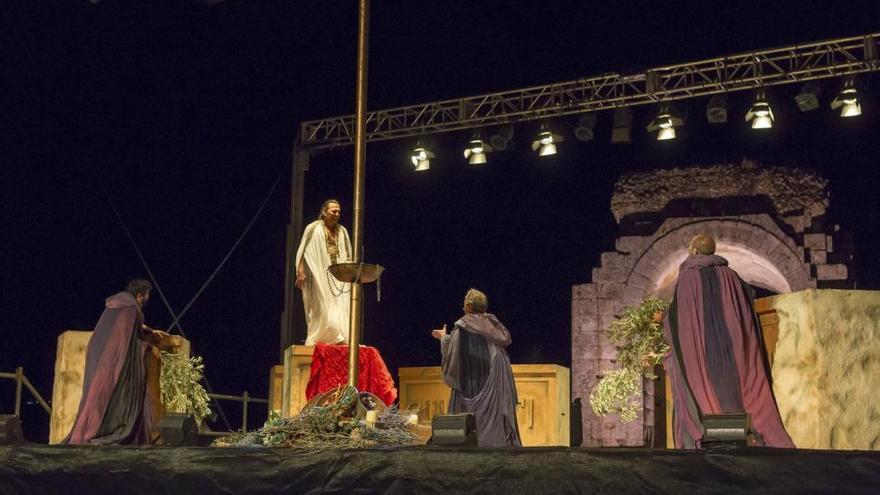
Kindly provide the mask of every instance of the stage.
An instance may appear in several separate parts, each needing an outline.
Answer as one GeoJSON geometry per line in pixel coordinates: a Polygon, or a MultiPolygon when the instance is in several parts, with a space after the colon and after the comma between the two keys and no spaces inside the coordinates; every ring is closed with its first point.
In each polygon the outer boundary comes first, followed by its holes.
{"type": "Polygon", "coordinates": [[[0,494],[161,494],[398,493],[532,493],[679,493],[691,495],[702,493],[880,493],[880,452],[726,448],[703,452],[620,448],[592,449],[567,448],[457,449],[423,447],[312,452],[291,449],[180,447],[82,447],[28,445],[0,447],[0,494]]]}

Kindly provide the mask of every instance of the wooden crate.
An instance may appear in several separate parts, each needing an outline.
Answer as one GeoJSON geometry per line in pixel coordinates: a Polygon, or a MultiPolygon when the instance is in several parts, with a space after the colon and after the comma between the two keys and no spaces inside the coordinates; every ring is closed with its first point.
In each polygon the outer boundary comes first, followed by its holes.
{"type": "MultiPolygon", "coordinates": [[[[570,372],[568,368],[546,364],[513,365],[514,378],[518,395],[517,416],[523,446],[568,446],[570,442],[570,372]]],[[[428,425],[435,415],[446,413],[450,389],[443,381],[439,367],[411,367],[399,369],[400,397],[400,409],[419,409],[419,422],[428,425]]]]}

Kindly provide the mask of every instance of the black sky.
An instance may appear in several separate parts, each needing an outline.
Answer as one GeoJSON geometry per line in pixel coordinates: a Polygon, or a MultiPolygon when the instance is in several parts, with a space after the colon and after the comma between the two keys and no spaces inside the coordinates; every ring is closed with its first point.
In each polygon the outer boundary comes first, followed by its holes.
{"type": "MultiPolygon", "coordinates": [[[[116,218],[107,191],[176,312],[182,309],[220,262],[256,212],[278,174],[285,174],[253,229],[181,323],[218,392],[266,396],[269,366],[279,363],[279,323],[283,302],[284,243],[289,204],[288,158],[299,121],[353,112],[357,9],[356,1],[230,0],[208,9],[190,1],[58,1],[8,0],[0,4],[0,127],[2,197],[0,262],[0,372],[21,365],[40,391],[50,396],[57,334],[67,329],[89,329],[99,317],[105,297],[119,290],[126,279],[147,274],[116,218]]],[[[515,150],[492,154],[484,169],[469,168],[460,153],[467,132],[432,137],[438,156],[428,174],[410,171],[406,154],[415,142],[395,141],[368,145],[365,242],[367,259],[387,266],[379,304],[368,287],[366,342],[380,348],[390,367],[435,365],[439,356],[428,329],[457,318],[464,290],[473,285],[489,293],[491,308],[513,332],[512,361],[570,364],[570,285],[587,282],[601,252],[612,248],[616,229],[609,207],[612,185],[621,172],[755,159],[764,164],[815,168],[831,180],[831,221],[855,233],[860,287],[879,288],[878,133],[877,77],[861,79],[866,98],[861,119],[843,122],[826,108],[841,81],[823,82],[823,110],[802,115],[793,104],[794,85],[771,93],[778,126],[760,137],[741,121],[751,95],[730,95],[730,123],[716,127],[705,124],[703,98],[684,103],[687,122],[680,139],[660,146],[641,131],[651,118],[651,108],[637,108],[632,145],[609,145],[611,114],[600,114],[595,143],[577,143],[569,133],[556,159],[538,161],[529,149],[533,125],[516,126],[515,150]]],[[[547,1],[419,2],[372,2],[368,108],[382,108],[574,79],[609,72],[635,72],[654,66],[783,45],[880,31],[880,2],[624,2],[547,1]]],[[[327,196],[343,200],[343,224],[351,223],[352,150],[348,148],[313,157],[304,199],[309,218],[327,196]]],[[[157,297],[147,310],[147,323],[162,328],[173,320],[157,297]]],[[[23,418],[34,432],[49,420],[36,406],[26,405],[23,418]]],[[[12,386],[0,382],[0,412],[12,409],[12,386]]]]}

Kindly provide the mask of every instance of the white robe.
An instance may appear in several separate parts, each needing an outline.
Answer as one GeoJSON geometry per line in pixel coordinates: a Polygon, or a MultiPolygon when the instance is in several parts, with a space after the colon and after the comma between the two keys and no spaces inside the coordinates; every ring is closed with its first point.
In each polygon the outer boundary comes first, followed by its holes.
{"type": "MultiPolygon", "coordinates": [[[[306,277],[302,292],[307,326],[306,345],[347,343],[349,339],[350,297],[350,284],[343,284],[327,272],[332,260],[327,252],[325,232],[322,220],[317,220],[308,225],[305,230],[296,255],[296,268],[303,259],[306,277]],[[340,289],[344,285],[344,292],[339,295],[340,289]]],[[[342,225],[338,225],[337,244],[339,253],[337,263],[352,261],[352,247],[347,231],[342,225]]]]}

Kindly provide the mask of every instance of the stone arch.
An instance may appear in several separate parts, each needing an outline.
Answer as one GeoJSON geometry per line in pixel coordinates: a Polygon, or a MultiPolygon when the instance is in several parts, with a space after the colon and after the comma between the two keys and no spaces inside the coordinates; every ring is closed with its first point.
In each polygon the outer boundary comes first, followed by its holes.
{"type": "Polygon", "coordinates": [[[804,264],[802,251],[798,250],[794,240],[779,229],[770,229],[758,223],[741,219],[704,218],[693,220],[670,229],[653,240],[638,257],[627,277],[625,285],[641,290],[627,291],[622,305],[628,306],[637,304],[644,296],[653,295],[668,299],[671,295],[672,285],[677,277],[679,266],[687,255],[687,243],[697,233],[708,233],[716,239],[716,253],[728,259],[731,267],[748,283],[779,293],[785,293],[815,287],[815,282],[811,281],[808,264],[804,264]]]}
{"type": "MultiPolygon", "coordinates": [[[[592,268],[590,282],[572,286],[572,397],[587,401],[590,392],[605,371],[615,368],[616,346],[606,338],[609,327],[629,307],[637,306],[648,294],[669,299],[690,239],[698,233],[707,232],[716,238],[718,250],[747,283],[778,293],[792,292],[812,288],[848,288],[854,283],[850,271],[852,239],[824,217],[830,199],[825,178],[796,168],[764,167],[745,160],[741,165],[730,164],[658,170],[627,175],[618,179],[611,201],[612,212],[622,231],[614,242],[614,250],[603,252],[597,265],[592,268]]],[[[623,424],[614,416],[598,417],[585,407],[582,419],[584,446],[636,446],[650,444],[655,430],[655,385],[646,383],[643,389],[643,409],[635,422],[623,424]]]]}

